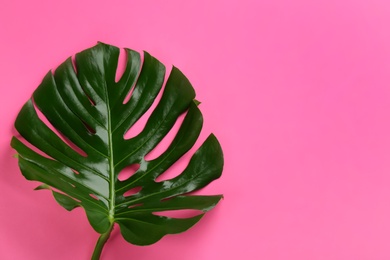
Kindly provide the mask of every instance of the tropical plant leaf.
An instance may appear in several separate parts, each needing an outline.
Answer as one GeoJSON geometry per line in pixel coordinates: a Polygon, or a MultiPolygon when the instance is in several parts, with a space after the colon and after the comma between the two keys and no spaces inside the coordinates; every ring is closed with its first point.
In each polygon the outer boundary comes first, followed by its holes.
{"type": "Polygon", "coordinates": [[[128,242],[138,245],[148,245],[154,243],[167,234],[183,232],[199,221],[203,214],[213,208],[222,196],[197,196],[187,194],[205,186],[221,176],[223,165],[223,156],[221,148],[215,136],[211,134],[194,154],[184,171],[179,176],[157,183],[156,178],[165,172],[194,145],[201,131],[203,119],[196,100],[194,90],[187,78],[177,68],[173,67],[163,90],[165,67],[156,59],[144,51],[143,60],[138,52],[126,48],[127,62],[125,70],[119,81],[115,80],[120,49],[99,42],[97,45],[75,55],[75,66],[70,57],[53,72],[47,73],[42,82],[21,110],[15,122],[15,127],[25,140],[13,137],[11,144],[13,148],[17,150],[20,169],[25,178],[44,183],[36,189],[50,189],[58,203],[69,211],[80,206],[84,208],[90,224],[98,232],[109,236],[114,223],[119,224],[122,235],[128,242]],[[145,156],[159,144],[183,113],[186,113],[179,130],[168,148],[156,159],[146,161],[145,156]],[[125,139],[124,135],[150,107],[160,91],[163,92],[161,99],[149,118],[143,130],[133,138],[125,139]],[[157,215],[156,212],[182,209],[194,209],[202,211],[199,215],[187,218],[175,218],[157,215]],[[121,181],[117,177],[125,167],[139,163],[139,169],[128,179],[121,181]],[[135,188],[142,189],[131,196],[123,196],[126,192],[135,188]],[[37,109],[45,116],[52,126],[45,124],[39,116],[37,109]],[[132,91],[130,100],[124,103],[126,96],[132,91]]]}

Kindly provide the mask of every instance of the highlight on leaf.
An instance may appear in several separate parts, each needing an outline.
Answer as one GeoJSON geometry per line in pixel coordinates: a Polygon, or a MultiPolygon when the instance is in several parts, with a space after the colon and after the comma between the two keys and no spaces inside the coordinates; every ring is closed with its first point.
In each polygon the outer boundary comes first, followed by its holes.
{"type": "Polygon", "coordinates": [[[183,170],[170,179],[157,180],[193,147],[202,129],[203,118],[198,106],[200,102],[195,99],[195,92],[189,81],[178,68],[173,67],[165,82],[166,67],[147,52],[141,53],[124,48],[125,57],[120,59],[127,64],[118,72],[120,48],[98,42],[94,47],[85,50],[66,60],[54,71],[49,71],[31,97],[21,109],[15,122],[15,127],[22,138],[12,137],[11,145],[16,151],[20,169],[26,179],[43,183],[35,189],[50,190],[58,203],[68,211],[81,206],[85,211],[90,224],[101,235],[96,245],[92,259],[99,259],[104,245],[109,237],[115,223],[119,225],[121,233],[125,240],[136,245],[151,245],[166,235],[180,233],[190,228],[220,201],[223,195],[190,195],[194,191],[199,190],[221,176],[223,167],[223,155],[219,142],[211,133],[191,158],[183,170]],[[145,114],[149,115],[141,130],[129,138],[124,136],[145,114]],[[164,151],[154,156],[147,156],[169,135],[170,143],[164,151]],[[176,214],[182,212],[191,212],[191,214],[176,214]]]}

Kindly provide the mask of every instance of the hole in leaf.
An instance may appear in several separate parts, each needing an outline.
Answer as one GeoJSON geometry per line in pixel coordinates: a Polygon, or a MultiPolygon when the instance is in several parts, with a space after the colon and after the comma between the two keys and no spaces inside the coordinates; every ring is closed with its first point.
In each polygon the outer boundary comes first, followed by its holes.
{"type": "Polygon", "coordinates": [[[77,74],[77,69],[75,56],[73,56],[75,55],[71,56],[71,60],[74,72],[77,74]]]}
{"type": "Polygon", "coordinates": [[[95,194],[89,194],[90,196],[91,197],[96,200],[100,200],[99,199],[95,194]]]}
{"type": "Polygon", "coordinates": [[[162,202],[172,199],[172,197],[166,197],[168,198],[164,198],[160,200],[162,202]]]}
{"type": "MultiPolygon", "coordinates": [[[[163,173],[156,178],[155,181],[158,182],[162,182],[168,180],[170,180],[180,175],[185,169],[188,166],[189,162],[194,154],[200,147],[204,140],[201,140],[200,136],[192,148],[186,153],[181,157],[163,173]]],[[[201,132],[201,136],[203,135],[201,132]]]]}
{"type": "Polygon", "coordinates": [[[140,187],[136,187],[131,189],[127,191],[123,194],[124,197],[128,197],[134,195],[138,193],[142,190],[142,186],[138,186],[140,187]]]}
{"type": "Polygon", "coordinates": [[[155,159],[159,157],[167,149],[174,139],[185,117],[185,113],[181,115],[180,115],[173,126],[168,133],[159,143],[154,149],[147,154],[146,153],[145,159],[146,161],[150,161],[155,159]]]}
{"type": "Polygon", "coordinates": [[[118,175],[118,179],[121,181],[124,181],[131,177],[140,167],[140,164],[132,164],[128,166],[127,166],[123,169],[122,169],[118,175]]]}
{"type": "Polygon", "coordinates": [[[123,101],[123,104],[125,104],[129,101],[134,89],[134,84],[131,88],[130,86],[130,89],[128,93],[123,101]]]}
{"type": "Polygon", "coordinates": [[[181,210],[173,210],[157,212],[153,212],[153,214],[159,216],[163,216],[171,218],[181,218],[181,219],[185,218],[189,218],[194,217],[203,213],[203,212],[199,210],[189,209],[183,209],[181,210]]]}
{"type": "Polygon", "coordinates": [[[33,151],[42,156],[49,159],[54,160],[53,158],[36,147],[28,141],[22,136],[19,134],[18,133],[18,137],[17,139],[22,143],[33,151]]]}
{"type": "Polygon", "coordinates": [[[139,203],[137,204],[131,205],[127,208],[134,208],[144,205],[144,203],[139,203]]]}
{"type": "Polygon", "coordinates": [[[77,170],[73,169],[71,169],[74,173],[75,175],[79,175],[79,172],[77,170]]]}
{"type": "Polygon", "coordinates": [[[193,153],[189,153],[189,152],[185,154],[180,158],[170,167],[163,173],[156,178],[155,181],[157,182],[161,182],[163,181],[172,179],[176,177],[182,173],[187,166],[190,160],[193,153]]]}
{"type": "Polygon", "coordinates": [[[41,111],[37,106],[33,100],[33,105],[39,119],[52,131],[65,143],[72,149],[79,154],[84,157],[87,157],[87,155],[81,148],[76,145],[58,130],[56,129],[48,119],[41,111]]]}
{"type": "Polygon", "coordinates": [[[92,106],[96,106],[96,103],[85,90],[83,86],[80,87],[82,88],[84,93],[90,102],[92,106]]]}
{"type": "Polygon", "coordinates": [[[79,203],[81,203],[81,202],[80,200],[73,197],[68,194],[65,193],[57,189],[58,188],[51,187],[50,189],[55,192],[59,193],[65,196],[69,197],[79,203]]]}
{"type": "Polygon", "coordinates": [[[81,121],[86,128],[89,133],[93,135],[96,134],[96,130],[94,129],[86,123],[83,121],[81,121]]]}
{"type": "Polygon", "coordinates": [[[141,133],[145,126],[150,116],[160,101],[165,88],[165,87],[170,71],[167,70],[162,87],[159,92],[152,104],[149,108],[139,119],[124,135],[124,139],[130,139],[136,136],[140,133],[141,133]]]}
{"type": "Polygon", "coordinates": [[[131,86],[129,91],[123,101],[123,104],[126,104],[130,99],[134,90],[134,88],[137,82],[139,75],[142,70],[142,66],[144,58],[143,53],[144,52],[140,52],[140,60],[141,68],[139,72],[138,71],[137,79],[136,79],[134,84],[132,85],[134,86],[131,86]]]}
{"type": "Polygon", "coordinates": [[[119,82],[119,81],[123,75],[125,70],[126,70],[126,67],[128,59],[126,50],[122,48],[120,48],[120,51],[118,59],[118,63],[116,71],[115,80],[116,83],[119,82]]]}

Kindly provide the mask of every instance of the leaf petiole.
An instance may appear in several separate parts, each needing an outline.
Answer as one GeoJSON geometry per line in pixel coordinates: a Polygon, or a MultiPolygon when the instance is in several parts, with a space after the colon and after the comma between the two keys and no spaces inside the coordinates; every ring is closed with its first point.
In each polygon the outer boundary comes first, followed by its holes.
{"type": "Polygon", "coordinates": [[[95,247],[93,254],[91,258],[91,260],[100,260],[100,257],[104,246],[107,241],[108,240],[113,229],[114,224],[112,223],[110,227],[106,233],[101,234],[101,235],[98,240],[95,247]]]}

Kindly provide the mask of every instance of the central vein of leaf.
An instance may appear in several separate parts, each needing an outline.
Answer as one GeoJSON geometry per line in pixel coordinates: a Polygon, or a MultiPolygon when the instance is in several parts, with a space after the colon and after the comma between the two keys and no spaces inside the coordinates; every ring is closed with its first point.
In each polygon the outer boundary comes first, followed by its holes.
{"type": "Polygon", "coordinates": [[[111,120],[111,112],[110,108],[108,92],[107,87],[107,83],[105,86],[106,95],[107,101],[106,99],[107,113],[108,127],[107,131],[108,135],[108,146],[109,152],[108,150],[109,164],[109,212],[108,210],[109,215],[108,216],[110,223],[114,223],[115,207],[115,176],[114,172],[113,151],[112,137],[111,120]]]}

